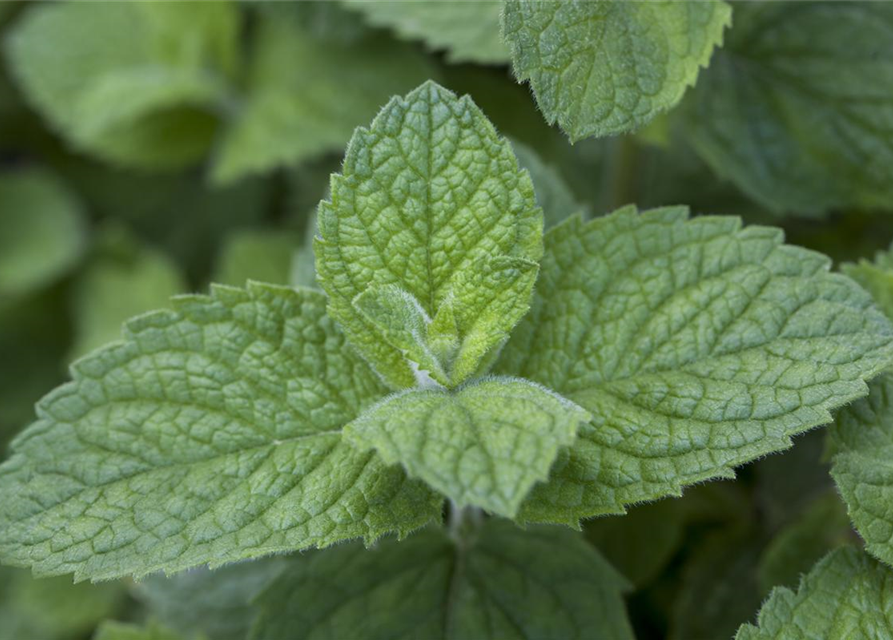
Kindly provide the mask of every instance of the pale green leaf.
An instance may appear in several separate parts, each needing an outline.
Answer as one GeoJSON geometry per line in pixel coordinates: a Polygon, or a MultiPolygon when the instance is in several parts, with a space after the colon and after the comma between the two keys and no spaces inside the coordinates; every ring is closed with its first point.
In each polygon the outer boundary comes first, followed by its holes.
{"type": "Polygon", "coordinates": [[[79,150],[124,165],[154,169],[179,167],[199,160],[210,146],[218,124],[218,113],[228,100],[228,85],[235,70],[240,14],[233,4],[218,2],[196,3],[65,3],[33,6],[14,29],[8,41],[11,67],[28,100],[70,144],[79,150]]]}
{"type": "Polygon", "coordinates": [[[345,428],[345,440],[362,450],[376,449],[386,463],[401,463],[410,476],[420,478],[461,506],[473,505],[494,513],[511,517],[534,484],[547,478],[550,467],[560,448],[573,442],[578,426],[591,418],[587,412],[548,390],[524,380],[505,378],[486,378],[454,390],[408,390],[391,396],[363,413],[345,428]]]}
{"type": "Polygon", "coordinates": [[[403,93],[435,73],[425,58],[408,46],[373,33],[333,46],[331,41],[317,36],[299,20],[301,8],[282,3],[264,7],[259,15],[248,76],[247,98],[223,137],[212,168],[212,178],[219,182],[228,182],[247,174],[268,171],[282,165],[292,165],[325,152],[341,150],[355,127],[365,122],[393,95],[403,93]]]}
{"type": "Polygon", "coordinates": [[[243,286],[249,280],[282,285],[290,284],[293,270],[301,244],[295,234],[282,230],[251,229],[235,231],[227,237],[218,255],[213,281],[234,286],[243,286]]]}
{"type": "Polygon", "coordinates": [[[454,62],[473,62],[485,64],[501,64],[509,61],[509,52],[500,35],[501,0],[419,0],[408,2],[404,0],[393,1],[381,0],[343,0],[346,5],[361,12],[369,24],[392,29],[398,36],[411,40],[422,40],[432,50],[447,50],[447,60],[454,62]]]}
{"type": "Polygon", "coordinates": [[[383,388],[366,364],[349,350],[343,336],[325,314],[325,297],[317,292],[254,284],[246,290],[218,286],[210,297],[186,296],[173,299],[174,309],[140,316],[127,324],[124,339],[73,364],[73,382],[56,389],[38,404],[38,420],[12,443],[13,455],[0,469],[0,561],[31,567],[40,575],[74,572],[76,579],[103,579],[185,569],[205,563],[211,566],[358,537],[371,541],[386,532],[406,533],[440,516],[440,500],[420,483],[408,480],[399,468],[388,468],[373,454],[361,454],[341,440],[341,429],[382,394],[383,388]]]}
{"type": "Polygon", "coordinates": [[[687,137],[717,173],[730,179],[755,200],[780,212],[815,213],[846,205],[888,207],[893,192],[893,124],[889,116],[893,98],[893,6],[887,2],[736,2],[734,24],[724,49],[720,50],[692,96],[687,137]]]}
{"type": "Polygon", "coordinates": [[[71,354],[73,359],[120,338],[123,323],[130,318],[166,305],[171,296],[187,291],[186,283],[178,268],[168,257],[151,249],[132,244],[132,240],[127,238],[115,238],[110,231],[104,239],[105,245],[77,277],[72,295],[73,312],[76,336],[71,354]]]}
{"type": "Polygon", "coordinates": [[[126,591],[121,583],[87,584],[73,584],[70,578],[62,577],[35,579],[27,571],[0,567],[0,640],[73,640],[85,637],[100,621],[118,614],[126,599],[126,591]]]}
{"type": "Polygon", "coordinates": [[[832,552],[818,563],[803,579],[796,593],[786,588],[775,589],[760,611],[757,626],[749,624],[741,626],[735,640],[885,640],[893,636],[893,569],[882,565],[860,550],[850,547],[843,547],[832,552]]]}
{"type": "Polygon", "coordinates": [[[203,636],[190,637],[182,636],[167,628],[152,622],[143,627],[119,622],[106,622],[100,626],[93,640],[203,640],[203,636]]]}
{"type": "Polygon", "coordinates": [[[79,260],[85,245],[86,227],[81,206],[64,184],[51,175],[41,170],[30,169],[0,175],[0,303],[8,296],[24,294],[49,283],[69,270],[79,260]]]}
{"type": "Polygon", "coordinates": [[[869,383],[870,392],[868,397],[846,407],[837,414],[836,421],[830,431],[830,443],[835,453],[831,473],[847,505],[850,517],[866,544],[868,551],[893,566],[893,374],[885,373],[869,383]]]}
{"type": "Polygon", "coordinates": [[[865,381],[892,364],[893,328],[864,291],[843,275],[829,272],[830,261],[820,254],[784,244],[781,230],[758,226],[742,227],[739,218],[705,216],[689,220],[686,208],[676,207],[638,213],[631,207],[587,223],[574,216],[546,234],[546,251],[531,311],[514,331],[495,370],[539,382],[593,413],[594,420],[580,429],[576,443],[555,462],[549,482],[536,487],[520,513],[524,519],[575,523],[579,517],[624,511],[625,505],[679,493],[684,485],[733,474],[733,467],[790,446],[791,436],[831,421],[830,411],[868,393],[865,381]]]}
{"type": "Polygon", "coordinates": [[[629,640],[633,638],[621,595],[629,586],[578,534],[564,529],[535,527],[523,532],[507,522],[490,520],[468,540],[457,544],[441,531],[423,531],[400,543],[388,539],[368,551],[359,545],[340,546],[328,551],[294,559],[290,569],[258,600],[263,612],[256,630],[256,640],[280,640],[286,637],[299,637],[307,640],[385,638],[392,639],[459,640],[498,639],[629,640]]]}
{"type": "Polygon", "coordinates": [[[863,259],[856,263],[848,263],[841,265],[841,271],[857,282],[870,293],[881,310],[893,320],[893,246],[889,250],[876,252],[874,262],[863,259]]]}
{"type": "Polygon", "coordinates": [[[845,507],[835,492],[829,492],[815,500],[797,517],[776,533],[761,554],[757,568],[757,573],[761,593],[765,595],[775,586],[796,587],[802,575],[831,550],[847,542],[852,534],[845,507]]]}
{"type": "Polygon", "coordinates": [[[257,609],[252,602],[285,568],[287,561],[279,556],[227,565],[212,571],[206,568],[196,569],[173,577],[151,576],[135,585],[135,595],[145,606],[150,616],[162,621],[172,629],[186,636],[201,635],[211,640],[246,640],[257,614],[257,609]]]}
{"type": "Polygon", "coordinates": [[[504,16],[504,36],[511,50],[515,72],[519,80],[529,82],[543,115],[550,124],[558,123],[573,142],[592,136],[614,135],[636,129],[679,102],[687,88],[695,83],[700,67],[707,65],[714,48],[722,42],[723,30],[730,23],[731,9],[727,3],[720,0],[693,2],[666,1],[630,2],[623,0],[506,0],[504,16]]]}
{"type": "Polygon", "coordinates": [[[467,96],[461,98],[429,81],[403,98],[394,98],[367,128],[358,129],[349,145],[341,174],[333,176],[331,200],[319,204],[319,236],[315,243],[319,281],[330,297],[329,312],[340,322],[351,342],[396,389],[416,385],[413,364],[360,315],[352,303],[358,294],[373,286],[397,285],[414,298],[434,324],[447,324],[438,314],[448,314],[455,320],[459,346],[449,374],[453,386],[478,371],[482,358],[499,346],[527,309],[536,274],[536,261],[542,253],[542,215],[536,204],[529,174],[519,168],[511,147],[467,96]]]}

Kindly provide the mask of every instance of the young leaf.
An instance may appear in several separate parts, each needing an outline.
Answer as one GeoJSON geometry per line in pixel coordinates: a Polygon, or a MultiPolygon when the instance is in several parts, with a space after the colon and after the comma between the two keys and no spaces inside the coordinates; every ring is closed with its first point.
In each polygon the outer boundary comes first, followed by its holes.
{"type": "Polygon", "coordinates": [[[50,174],[40,170],[24,170],[0,176],[0,209],[3,213],[0,222],[0,299],[28,293],[50,282],[70,269],[80,257],[86,243],[86,229],[81,206],[65,186],[50,174]]]}
{"type": "Polygon", "coordinates": [[[549,124],[558,123],[573,142],[592,136],[614,135],[639,128],[657,115],[678,103],[686,89],[695,83],[700,67],[707,65],[714,48],[721,43],[724,28],[730,23],[731,9],[725,1],[682,2],[670,1],[629,2],[618,0],[563,1],[549,0],[506,0],[504,14],[504,36],[511,50],[515,72],[519,80],[529,82],[541,110],[549,124]]]}
{"type": "Polygon", "coordinates": [[[8,42],[11,68],[30,102],[66,140],[79,149],[108,161],[142,168],[176,168],[199,160],[210,146],[217,126],[217,111],[227,99],[228,85],[234,70],[239,27],[239,10],[231,3],[207,2],[199,3],[119,3],[106,5],[67,3],[32,7],[13,31],[8,42]]]}
{"type": "Polygon", "coordinates": [[[757,226],[742,228],[739,218],[706,216],[689,220],[686,208],[676,207],[638,213],[631,207],[587,223],[574,216],[546,235],[546,251],[532,309],[504,349],[495,371],[540,382],[594,414],[593,422],[581,428],[574,446],[559,455],[548,482],[535,488],[520,514],[524,520],[574,522],[580,517],[624,511],[625,505],[680,493],[682,486],[712,478],[733,476],[733,467],[791,445],[791,436],[831,421],[830,411],[866,394],[865,381],[893,363],[893,327],[863,290],[845,276],[829,272],[829,260],[820,254],[784,244],[781,230],[757,226]]]}
{"type": "Polygon", "coordinates": [[[461,387],[453,392],[438,390],[409,390],[396,394],[367,410],[345,428],[345,440],[362,450],[376,449],[387,464],[401,463],[410,476],[420,478],[461,506],[473,505],[500,515],[511,517],[534,484],[547,478],[550,467],[560,448],[573,442],[578,426],[591,418],[586,411],[542,387],[520,379],[489,378],[461,387]]]}
{"type": "Polygon", "coordinates": [[[893,608],[893,570],[879,563],[866,554],[852,547],[843,547],[832,552],[817,564],[803,579],[796,593],[786,588],[775,589],[760,611],[757,626],[746,624],[739,629],[735,640],[773,640],[781,638],[795,640],[818,638],[827,639],[864,639],[880,640],[893,635],[893,622],[889,613],[893,608]]]}
{"type": "Polygon", "coordinates": [[[837,414],[836,421],[830,431],[830,444],[834,453],[831,473],[847,505],[850,518],[865,541],[867,550],[880,559],[893,566],[893,443],[893,374],[885,373],[869,383],[869,396],[843,409],[837,414]]]}
{"type": "Polygon", "coordinates": [[[893,319],[893,245],[888,250],[876,252],[874,261],[861,260],[857,263],[849,263],[841,265],[841,271],[857,282],[870,293],[879,307],[889,318],[893,319]]]}
{"type": "Polygon", "coordinates": [[[893,4],[870,2],[740,2],[735,4],[735,19],[724,49],[719,52],[693,94],[687,136],[716,172],[729,178],[760,204],[780,212],[816,213],[846,205],[888,207],[893,190],[893,131],[889,116],[893,98],[893,4]]]}
{"type": "Polygon", "coordinates": [[[196,635],[212,640],[246,640],[257,615],[253,600],[281,574],[287,563],[284,558],[272,557],[227,565],[212,571],[206,568],[196,569],[173,577],[151,576],[134,585],[135,595],[145,606],[150,618],[160,619],[173,630],[190,637],[196,635]]]}
{"type": "Polygon", "coordinates": [[[447,371],[449,387],[478,372],[483,358],[504,342],[510,330],[526,311],[536,276],[536,263],[542,252],[542,219],[527,172],[520,169],[509,142],[499,137],[491,124],[467,96],[462,98],[429,81],[403,98],[392,99],[368,128],[357,129],[348,148],[342,174],[333,176],[331,200],[319,204],[319,236],[315,243],[319,281],[330,297],[329,312],[340,322],[352,343],[392,387],[400,388],[415,386],[418,364],[392,343],[353,305],[357,296],[370,288],[394,284],[410,296],[435,326],[448,325],[444,313],[454,321],[458,345],[454,361],[447,371]]]}
{"type": "Polygon", "coordinates": [[[366,551],[359,545],[341,545],[325,552],[295,558],[290,569],[258,600],[263,612],[255,631],[255,640],[279,640],[287,636],[313,640],[327,638],[424,638],[428,640],[465,640],[475,638],[498,638],[506,640],[539,638],[632,640],[621,594],[629,588],[625,580],[574,532],[557,528],[533,528],[523,532],[510,523],[490,519],[467,543],[456,543],[440,531],[423,531],[398,544],[389,539],[366,551]]]}
{"type": "Polygon", "coordinates": [[[439,517],[441,500],[417,482],[407,480],[400,468],[387,468],[374,454],[361,454],[341,440],[341,429],[384,392],[371,370],[346,347],[345,339],[324,312],[325,298],[321,293],[255,284],[244,290],[216,286],[211,295],[174,298],[175,311],[146,314],[127,323],[124,342],[94,353],[72,365],[73,381],[50,393],[38,406],[38,420],[12,443],[13,455],[0,469],[0,561],[33,568],[38,575],[74,573],[76,579],[104,579],[163,571],[172,572],[207,563],[214,565],[363,536],[368,542],[391,530],[402,534],[439,517]]]}
{"type": "Polygon", "coordinates": [[[475,62],[483,64],[501,64],[509,61],[509,53],[500,35],[500,18],[502,3],[498,0],[469,0],[458,2],[445,2],[441,0],[426,0],[413,2],[370,0],[343,0],[346,5],[363,13],[369,24],[392,28],[398,36],[408,39],[421,39],[433,50],[446,49],[448,60],[455,63],[464,62],[475,62]]]}
{"type": "Polygon", "coordinates": [[[305,3],[289,6],[286,2],[263,7],[257,21],[245,104],[223,137],[212,170],[212,179],[224,184],[251,173],[265,172],[282,165],[291,165],[328,151],[341,150],[354,129],[393,95],[402,93],[435,73],[424,57],[406,45],[369,33],[353,41],[334,45],[330,40],[318,37],[300,21],[305,3]]]}

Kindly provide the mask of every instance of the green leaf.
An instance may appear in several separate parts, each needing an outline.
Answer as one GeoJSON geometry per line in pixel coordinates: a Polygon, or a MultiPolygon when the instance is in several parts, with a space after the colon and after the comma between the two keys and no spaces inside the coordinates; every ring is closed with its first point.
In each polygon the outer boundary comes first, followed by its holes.
{"type": "Polygon", "coordinates": [[[841,265],[841,271],[857,282],[870,293],[879,307],[889,318],[893,319],[893,245],[885,251],[877,251],[873,263],[863,259],[856,263],[848,263],[841,265]]]}
{"type": "Polygon", "coordinates": [[[778,212],[816,213],[847,205],[888,207],[893,191],[893,129],[888,118],[893,99],[893,4],[871,2],[740,2],[735,5],[735,26],[693,94],[688,116],[687,137],[717,173],[732,180],[753,199],[778,212]]]}
{"type": "Polygon", "coordinates": [[[560,448],[573,442],[578,426],[591,418],[586,411],[546,389],[521,379],[489,378],[460,387],[453,392],[441,390],[408,390],[391,396],[363,413],[345,428],[345,440],[362,450],[376,449],[387,464],[401,463],[410,476],[419,478],[460,505],[474,505],[496,514],[512,517],[534,484],[547,478],[549,469],[560,448]]]}
{"type": "Polygon", "coordinates": [[[563,2],[552,0],[506,0],[504,15],[504,36],[510,47],[516,75],[520,81],[528,81],[547,122],[561,126],[573,143],[587,137],[613,135],[637,129],[662,112],[676,105],[687,88],[695,83],[700,67],[707,65],[714,48],[721,43],[724,29],[730,22],[731,8],[726,2],[715,0],[700,2],[634,2],[603,0],[563,2]]]}
{"type": "Polygon", "coordinates": [[[399,544],[389,539],[367,551],[358,545],[342,545],[325,552],[295,558],[290,569],[258,600],[263,612],[255,631],[257,640],[279,640],[285,637],[300,637],[309,640],[328,638],[372,638],[446,640],[553,638],[588,640],[594,638],[633,639],[621,595],[629,586],[577,533],[557,528],[532,528],[525,532],[504,521],[490,520],[466,542],[457,544],[441,531],[422,531],[399,544]]]}
{"type": "Polygon", "coordinates": [[[685,525],[689,515],[681,500],[664,500],[634,507],[624,516],[598,518],[587,522],[585,529],[586,536],[625,577],[638,587],[647,585],[657,578],[681,546],[685,535],[685,525]]]}
{"type": "Polygon", "coordinates": [[[217,2],[190,3],[121,3],[106,5],[67,3],[32,7],[11,33],[8,49],[11,67],[28,100],[70,144],[79,150],[117,164],[150,169],[177,168],[201,159],[210,146],[218,124],[217,113],[228,100],[228,85],[235,70],[240,14],[233,4],[217,2]]]}
{"type": "Polygon", "coordinates": [[[760,541],[753,530],[721,529],[698,541],[696,548],[683,567],[681,581],[675,590],[668,640],[715,640],[731,638],[735,631],[760,605],[762,598],[758,588],[756,566],[761,548],[760,541]]]}
{"type": "Polygon", "coordinates": [[[326,152],[340,150],[348,140],[354,128],[363,122],[393,95],[402,93],[435,74],[425,57],[408,46],[373,33],[332,47],[332,40],[318,37],[299,20],[303,7],[283,5],[261,7],[248,74],[247,99],[223,137],[212,167],[212,179],[223,184],[251,173],[265,172],[283,165],[292,165],[326,152]]]}
{"type": "Polygon", "coordinates": [[[120,339],[122,326],[127,319],[165,305],[172,296],[187,290],[184,278],[175,264],[163,254],[147,248],[131,245],[133,239],[118,237],[111,230],[102,241],[106,246],[100,250],[84,271],[79,274],[73,290],[73,319],[76,329],[76,340],[72,350],[72,358],[79,357],[110,342],[120,339]]]}
{"type": "Polygon", "coordinates": [[[500,35],[500,18],[502,3],[497,0],[469,0],[460,2],[437,0],[414,1],[343,0],[346,5],[362,13],[369,24],[393,29],[398,36],[410,40],[422,40],[432,50],[446,50],[449,62],[474,62],[484,64],[501,64],[509,61],[509,53],[500,35]]]}
{"type": "Polygon", "coordinates": [[[275,557],[224,566],[213,571],[203,568],[190,571],[173,577],[151,576],[135,585],[135,594],[145,605],[150,617],[159,619],[172,629],[186,636],[200,635],[211,640],[246,640],[257,615],[257,608],[251,603],[282,571],[287,564],[284,558],[275,557]]]}
{"type": "MultiPolygon", "coordinates": [[[[112,621],[102,624],[95,635],[93,640],[187,640],[187,637],[182,636],[156,623],[150,623],[144,627],[112,621]]],[[[200,640],[201,636],[194,639],[200,640]]]]}
{"type": "Polygon", "coordinates": [[[815,500],[805,511],[776,534],[763,551],[757,567],[760,590],[765,595],[775,586],[796,587],[800,577],[831,550],[849,541],[852,531],[843,503],[834,492],[829,492],[815,500]]]}
{"type": "Polygon", "coordinates": [[[3,213],[0,222],[0,298],[24,294],[48,284],[72,268],[81,256],[86,242],[86,230],[81,205],[63,184],[50,174],[41,170],[31,169],[0,175],[0,209],[3,213]]]}
{"type": "Polygon", "coordinates": [[[893,620],[890,615],[893,605],[893,570],[879,563],[860,550],[850,547],[843,547],[832,552],[817,564],[802,581],[796,593],[786,588],[776,588],[760,610],[757,627],[749,624],[740,627],[735,640],[806,640],[816,638],[831,640],[865,639],[880,640],[893,635],[893,620]]]}
{"type": "Polygon", "coordinates": [[[885,373],[869,383],[870,392],[868,397],[842,409],[837,415],[835,424],[830,430],[830,444],[834,453],[831,473],[844,500],[847,504],[850,517],[865,542],[868,551],[893,566],[893,453],[893,374],[885,373]]]}
{"type": "Polygon", "coordinates": [[[532,310],[512,334],[495,371],[539,382],[593,413],[594,420],[580,429],[576,443],[556,460],[549,482],[536,487],[521,512],[522,519],[576,523],[578,518],[623,511],[625,505],[680,493],[684,485],[734,474],[733,467],[790,446],[791,436],[831,421],[830,411],[866,394],[865,380],[891,365],[893,328],[863,290],[843,275],[828,272],[830,260],[819,254],[784,244],[781,230],[757,226],[742,228],[738,218],[702,216],[689,221],[686,208],[676,207],[638,213],[631,207],[587,223],[574,216],[546,234],[546,250],[532,310]]]}
{"type": "Polygon", "coordinates": [[[283,230],[252,229],[235,231],[227,237],[218,256],[213,281],[234,286],[244,286],[248,280],[284,285],[290,284],[293,268],[301,245],[296,235],[283,230]]]}
{"type": "Polygon", "coordinates": [[[454,362],[447,368],[451,387],[477,372],[483,358],[504,342],[513,326],[525,314],[536,276],[536,263],[542,252],[542,214],[536,205],[529,174],[520,169],[511,148],[468,97],[461,98],[430,81],[404,97],[391,100],[368,128],[358,128],[348,148],[342,174],[333,176],[331,201],[322,201],[319,210],[320,236],[315,243],[319,281],[330,297],[329,312],[340,322],[351,341],[393,388],[415,386],[414,363],[382,336],[353,305],[354,298],[371,287],[397,285],[413,298],[436,326],[448,325],[445,314],[453,319],[459,342],[454,362]]]}
{"type": "Polygon", "coordinates": [[[544,213],[544,228],[548,229],[573,214],[584,210],[584,206],[579,203],[576,197],[561,175],[556,167],[545,162],[530,148],[520,143],[514,142],[513,147],[520,166],[529,172],[533,183],[537,201],[544,213]]]}
{"type": "Polygon", "coordinates": [[[407,480],[400,468],[387,468],[374,454],[361,454],[341,440],[341,429],[382,394],[383,388],[369,368],[347,348],[344,337],[325,314],[325,296],[312,291],[253,284],[245,290],[219,286],[209,296],[175,297],[172,310],[138,316],[125,327],[125,341],[94,353],[72,365],[73,382],[56,389],[38,404],[38,420],[12,443],[13,456],[0,469],[0,561],[33,568],[38,575],[74,573],[76,579],[98,580],[161,571],[172,572],[207,563],[213,566],[274,553],[328,544],[361,536],[370,542],[386,532],[406,533],[440,516],[441,500],[419,483],[407,480]]]}
{"type": "Polygon", "coordinates": [[[121,583],[106,583],[99,585],[82,584],[74,585],[70,578],[61,577],[44,579],[33,579],[27,571],[0,567],[0,640],[61,640],[82,638],[89,634],[100,621],[118,614],[126,600],[126,593],[121,583]]]}

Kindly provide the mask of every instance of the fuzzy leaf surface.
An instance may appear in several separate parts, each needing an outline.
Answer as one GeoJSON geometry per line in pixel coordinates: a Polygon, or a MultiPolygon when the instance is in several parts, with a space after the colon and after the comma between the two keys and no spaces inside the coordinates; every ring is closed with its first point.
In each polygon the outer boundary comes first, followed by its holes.
{"type": "Polygon", "coordinates": [[[837,415],[836,421],[830,431],[830,444],[835,452],[831,473],[847,505],[850,518],[865,542],[868,551],[888,564],[893,565],[893,374],[886,373],[869,382],[870,396],[842,409],[837,415]]]}
{"type": "Polygon", "coordinates": [[[700,67],[706,66],[715,47],[721,43],[724,28],[730,23],[731,9],[727,3],[717,0],[694,2],[657,1],[635,2],[608,0],[507,0],[504,12],[504,36],[511,50],[515,72],[519,80],[529,82],[543,115],[550,124],[558,124],[574,142],[587,137],[614,135],[637,129],[657,115],[678,103],[686,89],[695,83],[700,67]]]}
{"type": "Polygon", "coordinates": [[[240,23],[238,7],[221,1],[189,4],[171,3],[62,4],[33,6],[13,30],[8,43],[11,69],[29,101],[72,146],[108,161],[134,167],[153,169],[181,167],[200,159],[210,146],[218,124],[217,110],[227,98],[228,85],[234,72],[240,23]]]}
{"type": "Polygon", "coordinates": [[[420,478],[461,506],[472,505],[503,516],[513,517],[521,502],[536,482],[545,480],[560,448],[573,442],[579,425],[588,421],[591,416],[581,408],[540,386],[519,379],[487,378],[450,392],[439,390],[409,390],[393,395],[362,414],[345,428],[345,440],[362,450],[376,449],[387,464],[401,463],[411,477],[420,478]]]}
{"type": "Polygon", "coordinates": [[[343,545],[324,552],[295,558],[291,566],[258,601],[263,613],[256,628],[256,640],[279,640],[285,636],[316,640],[335,638],[373,638],[442,640],[555,638],[585,640],[594,638],[633,639],[621,594],[630,586],[578,533],[558,528],[532,528],[524,532],[508,522],[490,520],[461,548],[441,531],[424,531],[400,543],[388,539],[369,551],[358,545],[343,545]]]}
{"type": "Polygon", "coordinates": [[[542,214],[537,206],[528,173],[520,169],[511,147],[467,96],[461,98],[430,81],[405,96],[391,100],[368,128],[358,128],[348,148],[341,174],[333,175],[331,200],[319,204],[319,236],[315,242],[318,279],[330,297],[329,310],[354,345],[394,388],[412,387],[416,382],[412,362],[363,317],[352,302],[368,288],[395,284],[412,297],[435,327],[454,323],[458,346],[454,362],[449,363],[450,385],[455,385],[477,371],[482,358],[504,342],[513,326],[526,313],[542,249],[542,214]]]}
{"type": "Polygon", "coordinates": [[[865,382],[891,364],[893,328],[865,291],[846,277],[829,271],[830,261],[820,254],[784,244],[781,230],[758,226],[742,227],[739,218],[705,216],[689,220],[685,207],[658,209],[639,213],[630,207],[587,223],[574,216],[546,235],[546,251],[532,309],[513,333],[494,370],[539,382],[591,412],[595,419],[580,429],[576,443],[556,460],[549,482],[536,487],[519,515],[527,520],[573,522],[581,517],[623,511],[628,504],[679,494],[684,485],[733,474],[733,467],[790,446],[791,436],[831,421],[830,411],[867,394],[865,382]]]}
{"type": "Polygon", "coordinates": [[[893,4],[870,2],[736,2],[734,24],[723,47],[693,92],[687,136],[710,166],[763,205],[779,212],[815,214],[840,206],[887,207],[893,194],[893,124],[889,115],[893,99],[893,4]]]}
{"type": "Polygon", "coordinates": [[[501,64],[509,61],[509,52],[500,35],[500,18],[502,3],[498,0],[468,0],[460,2],[437,0],[423,0],[414,2],[370,0],[344,0],[346,5],[362,13],[369,24],[392,29],[398,36],[410,40],[421,40],[432,50],[447,50],[447,60],[455,63],[464,62],[475,62],[485,64],[501,64]]]}
{"type": "Polygon", "coordinates": [[[818,563],[803,579],[796,593],[788,588],[776,588],[760,610],[757,626],[746,624],[739,629],[735,640],[810,640],[818,638],[825,640],[883,640],[893,635],[893,570],[853,547],[842,547],[832,552],[818,563]]]}
{"type": "Polygon", "coordinates": [[[317,3],[275,4],[260,6],[252,56],[249,63],[246,101],[223,137],[211,171],[212,178],[219,183],[227,183],[249,174],[264,173],[281,166],[291,166],[326,152],[339,151],[349,139],[355,127],[367,121],[391,96],[403,93],[436,73],[424,57],[406,45],[369,32],[333,46],[332,40],[315,34],[306,20],[317,3]]]}
{"type": "Polygon", "coordinates": [[[224,563],[360,537],[370,541],[389,531],[403,534],[440,516],[440,501],[420,483],[408,480],[399,468],[388,468],[373,454],[362,454],[342,441],[341,429],[385,391],[372,370],[348,349],[344,337],[325,314],[325,297],[317,292],[254,284],[246,290],[216,286],[210,296],[186,296],[173,299],[174,310],[146,314],[127,323],[124,340],[78,361],[72,367],[73,381],[55,390],[38,404],[38,419],[12,443],[12,456],[0,469],[0,559],[9,564],[32,567],[38,575],[74,573],[76,579],[104,579],[224,563]]]}

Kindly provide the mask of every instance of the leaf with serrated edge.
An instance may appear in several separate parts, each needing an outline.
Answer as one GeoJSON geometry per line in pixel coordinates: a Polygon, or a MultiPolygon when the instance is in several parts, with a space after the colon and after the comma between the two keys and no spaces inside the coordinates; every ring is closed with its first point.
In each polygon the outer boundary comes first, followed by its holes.
{"type": "Polygon", "coordinates": [[[441,0],[427,0],[421,1],[343,0],[346,5],[362,13],[369,24],[382,27],[390,27],[398,36],[408,39],[420,39],[432,50],[446,49],[447,59],[452,62],[474,62],[484,64],[501,64],[509,61],[509,52],[500,36],[500,17],[502,6],[501,0],[468,0],[457,2],[445,2],[441,0]]]}
{"type": "Polygon", "coordinates": [[[467,384],[452,392],[441,390],[409,390],[396,394],[367,410],[345,428],[345,440],[363,450],[376,449],[386,462],[402,464],[410,476],[420,478],[461,506],[474,505],[494,513],[510,517],[514,516],[520,503],[535,483],[544,480],[560,448],[573,442],[578,426],[591,418],[588,412],[548,390],[525,380],[493,377],[467,384]]]}
{"type": "Polygon", "coordinates": [[[829,260],[820,254],[784,244],[781,230],[758,226],[742,227],[739,218],[705,216],[690,220],[684,206],[638,213],[630,207],[587,223],[574,216],[546,234],[546,251],[531,311],[514,331],[494,371],[537,381],[590,411],[596,417],[579,431],[576,443],[555,462],[549,482],[536,487],[520,512],[521,519],[575,523],[582,517],[623,511],[626,505],[680,493],[682,486],[712,478],[733,476],[733,467],[789,446],[793,435],[831,421],[830,411],[868,393],[865,382],[893,362],[893,328],[863,290],[845,276],[829,272],[829,260]]]}
{"type": "Polygon", "coordinates": [[[391,100],[368,128],[358,128],[348,148],[341,174],[333,175],[331,201],[322,201],[319,210],[319,236],[315,242],[319,283],[330,295],[329,310],[354,345],[393,388],[404,388],[416,385],[412,363],[361,316],[352,303],[358,294],[373,286],[396,285],[412,296],[436,324],[439,311],[449,304],[456,321],[460,347],[456,365],[463,373],[450,379],[454,386],[477,369],[478,360],[499,345],[527,309],[542,248],[542,213],[537,207],[529,174],[519,168],[511,147],[467,96],[461,98],[429,81],[406,96],[391,100]]]}
{"type": "Polygon", "coordinates": [[[746,624],[739,629],[735,640],[885,640],[893,636],[893,569],[879,563],[863,552],[853,547],[842,547],[832,552],[818,563],[802,580],[796,593],[786,588],[776,588],[760,610],[757,626],[746,624]]]}
{"type": "Polygon", "coordinates": [[[441,500],[420,483],[408,480],[399,468],[388,468],[373,454],[362,454],[342,441],[341,429],[385,391],[367,365],[350,351],[343,336],[325,314],[325,296],[315,291],[251,284],[246,290],[217,286],[210,296],[186,296],[173,299],[175,311],[154,312],[134,319],[126,326],[125,341],[94,353],[72,365],[73,382],[56,389],[38,404],[38,420],[12,443],[13,455],[0,469],[0,561],[33,568],[39,576],[74,572],[75,578],[96,580],[161,571],[172,572],[207,563],[211,566],[358,537],[371,541],[388,531],[407,532],[439,517],[441,500]]]}
{"type": "Polygon", "coordinates": [[[846,206],[888,207],[893,191],[893,129],[889,116],[893,103],[893,3],[858,2],[735,2],[733,27],[685,107],[686,137],[715,172],[727,178],[762,205],[778,212],[813,214],[846,206]]]}
{"type": "Polygon", "coordinates": [[[721,43],[724,28],[730,23],[731,10],[728,4],[720,0],[696,2],[637,2],[606,0],[507,0],[504,12],[504,36],[511,50],[515,72],[519,80],[529,82],[541,110],[549,124],[558,123],[574,142],[587,137],[614,135],[641,127],[657,115],[678,103],[686,89],[695,83],[700,67],[706,66],[715,47],[721,43]]]}
{"type": "Polygon", "coordinates": [[[621,594],[629,589],[628,583],[577,533],[559,528],[533,527],[524,532],[507,521],[488,520],[481,530],[469,534],[469,539],[457,544],[442,531],[423,531],[400,543],[387,539],[369,551],[358,545],[343,545],[321,553],[296,557],[287,571],[257,600],[262,612],[254,633],[256,640],[280,640],[286,636],[315,640],[327,638],[371,638],[443,640],[558,638],[566,640],[591,640],[597,638],[633,640],[621,594]]]}
{"type": "Polygon", "coordinates": [[[869,396],[843,409],[837,414],[835,423],[829,430],[830,445],[834,453],[831,473],[844,500],[847,504],[850,518],[865,542],[867,550],[888,564],[893,565],[893,374],[885,373],[869,383],[869,396]]]}
{"type": "Polygon", "coordinates": [[[195,162],[209,149],[218,126],[218,111],[229,98],[228,91],[235,69],[240,18],[238,8],[227,2],[163,3],[64,3],[31,7],[14,27],[7,42],[11,69],[27,99],[67,141],[78,149],[111,162],[146,169],[173,169],[195,162]]]}

